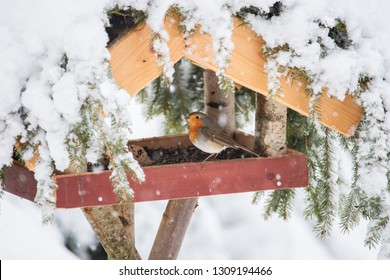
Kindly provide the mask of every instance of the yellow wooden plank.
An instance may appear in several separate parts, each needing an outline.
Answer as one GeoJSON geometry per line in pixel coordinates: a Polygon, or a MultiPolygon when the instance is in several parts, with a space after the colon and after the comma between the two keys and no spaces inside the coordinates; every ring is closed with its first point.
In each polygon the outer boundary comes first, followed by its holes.
{"type": "MultiPolygon", "coordinates": [[[[151,30],[146,26],[134,29],[110,48],[112,72],[117,82],[131,94],[136,93],[161,74],[161,70],[156,66],[157,55],[150,49],[151,35],[151,30]]],[[[263,40],[249,28],[241,25],[238,19],[234,19],[235,28],[232,37],[234,47],[230,61],[230,67],[226,69],[226,75],[232,79],[236,84],[240,84],[264,95],[268,95],[267,74],[264,70],[265,59],[262,54],[263,40]]],[[[176,62],[183,56],[203,68],[217,70],[210,34],[202,34],[198,31],[184,40],[178,29],[178,19],[167,17],[165,27],[171,37],[168,44],[172,61],[176,62]]],[[[321,99],[320,120],[322,124],[345,135],[349,136],[354,133],[362,115],[362,110],[349,95],[343,102],[334,98],[330,98],[324,93],[321,99]]],[[[276,100],[306,116],[309,114],[309,98],[305,92],[306,84],[296,82],[292,84],[283,77],[281,81],[283,95],[276,97],[276,100]]]]}
{"type": "MultiPolygon", "coordinates": [[[[241,25],[239,20],[235,19],[235,28],[232,37],[234,47],[230,61],[230,66],[226,71],[227,76],[231,78],[234,82],[242,85],[264,95],[268,95],[267,74],[264,70],[264,65],[266,61],[262,54],[262,48],[265,42],[249,28],[241,25]]],[[[343,102],[336,99],[327,97],[325,92],[320,102],[320,122],[324,125],[347,136],[353,135],[361,118],[363,111],[350,96],[347,96],[343,102]]],[[[215,56],[212,47],[212,41],[210,35],[197,32],[186,40],[186,44],[185,57],[204,68],[209,69],[216,70],[215,56]]],[[[306,116],[309,116],[309,98],[305,92],[306,84],[297,82],[292,84],[282,77],[281,82],[283,96],[276,96],[276,100],[284,104],[290,108],[306,116]]]]}
{"type": "MultiPolygon", "coordinates": [[[[352,136],[355,132],[362,116],[363,111],[348,94],[342,102],[336,98],[329,98],[324,89],[319,105],[320,105],[319,110],[320,122],[324,125],[347,136],[352,136]]],[[[297,81],[292,84],[290,82],[286,82],[286,78],[283,76],[281,82],[284,98],[276,98],[296,111],[306,116],[309,114],[309,105],[310,99],[305,92],[305,84],[297,81]]]]}
{"type": "MultiPolygon", "coordinates": [[[[158,58],[156,53],[152,48],[151,44],[152,40],[152,30],[145,24],[135,28],[120,39],[110,48],[111,59],[110,60],[111,70],[114,78],[118,84],[132,95],[134,95],[159,76],[161,75],[162,69],[158,67],[156,63],[158,58]]],[[[170,49],[170,57],[172,62],[175,63],[183,56],[184,46],[184,41],[178,29],[178,18],[167,17],[165,21],[165,27],[169,34],[168,46],[170,49]]]]}

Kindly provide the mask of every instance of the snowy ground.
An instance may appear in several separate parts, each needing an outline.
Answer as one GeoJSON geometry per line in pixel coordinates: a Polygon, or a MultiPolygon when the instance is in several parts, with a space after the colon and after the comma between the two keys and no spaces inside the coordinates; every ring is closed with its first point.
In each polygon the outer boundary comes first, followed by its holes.
{"type": "MultiPolygon", "coordinates": [[[[366,231],[366,224],[362,224],[353,232],[347,235],[342,235],[336,227],[331,238],[323,240],[317,238],[312,230],[312,224],[303,218],[303,192],[299,191],[295,210],[290,220],[286,222],[274,217],[267,221],[263,220],[260,214],[261,206],[251,204],[252,193],[228,195],[200,198],[198,207],[195,212],[179,256],[180,259],[376,259],[378,250],[370,250],[362,245],[366,231]]],[[[96,245],[93,232],[79,209],[57,211],[55,223],[51,226],[41,226],[41,211],[32,203],[6,193],[1,202],[0,227],[0,259],[73,259],[78,257],[68,251],[64,245],[63,234],[74,235],[80,249],[80,253],[82,257],[86,247],[92,247],[96,245]]],[[[136,243],[142,257],[147,258],[155,236],[166,202],[136,203],[136,243]]],[[[133,115],[134,125],[134,138],[147,137],[160,134],[159,119],[144,124],[140,110],[138,106],[133,115]]]]}
{"type": "MultiPolygon", "coordinates": [[[[286,223],[275,217],[265,222],[260,216],[260,206],[250,204],[251,194],[235,194],[203,198],[199,199],[199,206],[195,212],[179,256],[180,259],[375,259],[377,255],[377,250],[369,250],[362,245],[366,229],[365,225],[361,225],[355,231],[348,235],[341,235],[335,229],[332,237],[325,240],[317,239],[312,231],[312,227],[302,216],[299,210],[294,212],[291,219],[286,223]]],[[[0,259],[71,259],[78,258],[65,248],[62,232],[73,234],[78,240],[81,252],[88,246],[95,246],[94,234],[80,210],[59,210],[56,216],[56,223],[51,226],[41,226],[41,211],[31,202],[6,194],[2,202],[2,212],[0,218],[0,259]],[[60,228],[57,223],[61,224],[60,228]]],[[[136,240],[138,249],[143,259],[147,258],[155,236],[166,202],[160,202],[140,203],[136,205],[136,240]]]]}

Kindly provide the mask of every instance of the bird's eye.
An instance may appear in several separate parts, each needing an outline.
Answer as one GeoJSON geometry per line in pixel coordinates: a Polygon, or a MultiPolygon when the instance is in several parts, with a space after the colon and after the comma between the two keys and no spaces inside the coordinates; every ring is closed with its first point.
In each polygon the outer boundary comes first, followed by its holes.
{"type": "Polygon", "coordinates": [[[196,119],[199,119],[201,117],[198,115],[197,114],[196,119]]]}

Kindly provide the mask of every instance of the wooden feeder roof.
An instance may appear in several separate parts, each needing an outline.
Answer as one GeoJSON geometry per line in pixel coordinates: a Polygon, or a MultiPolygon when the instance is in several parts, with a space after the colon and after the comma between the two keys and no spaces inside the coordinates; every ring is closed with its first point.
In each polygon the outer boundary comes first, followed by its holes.
{"type": "MultiPolygon", "coordinates": [[[[116,82],[133,96],[161,74],[163,70],[157,66],[157,54],[151,49],[151,37],[153,33],[146,24],[142,26],[134,28],[110,47],[112,72],[116,82]]],[[[251,29],[240,25],[240,21],[235,18],[232,39],[234,46],[230,61],[230,67],[226,69],[226,75],[237,84],[242,85],[264,95],[268,95],[267,76],[264,67],[266,60],[262,54],[263,39],[255,34],[251,29]]],[[[165,27],[170,37],[168,44],[170,51],[171,60],[174,64],[183,57],[205,69],[217,70],[214,53],[212,49],[212,40],[210,34],[201,34],[198,29],[189,38],[184,38],[180,32],[178,19],[168,16],[165,21],[165,27]]],[[[347,136],[353,135],[361,118],[363,111],[348,94],[342,103],[335,98],[329,98],[324,90],[320,103],[320,122],[324,125],[347,136]]],[[[277,101],[308,117],[310,97],[305,92],[306,84],[296,82],[292,84],[282,77],[281,82],[283,96],[275,96],[277,101]]]]}

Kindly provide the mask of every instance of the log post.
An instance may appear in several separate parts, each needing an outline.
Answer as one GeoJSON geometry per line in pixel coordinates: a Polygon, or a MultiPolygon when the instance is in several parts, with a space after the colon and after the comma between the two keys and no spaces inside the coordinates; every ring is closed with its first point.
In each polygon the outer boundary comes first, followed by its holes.
{"type": "Polygon", "coordinates": [[[89,223],[96,233],[100,242],[108,255],[108,259],[115,260],[139,260],[141,258],[135,247],[134,220],[134,203],[127,203],[118,205],[98,207],[87,207],[82,209],[83,212],[89,223]]]}
{"type": "Polygon", "coordinates": [[[260,94],[256,94],[256,115],[255,119],[256,123],[255,128],[255,141],[254,150],[262,156],[275,156],[285,154],[286,150],[286,133],[287,111],[287,107],[284,105],[279,103],[272,99],[268,99],[260,94]]]}
{"type": "MultiPolygon", "coordinates": [[[[198,204],[198,197],[193,198],[173,200],[169,201],[164,213],[151,251],[149,257],[150,260],[163,259],[177,259],[181,246],[194,211],[198,204]]],[[[227,131],[232,134],[235,128],[234,107],[234,96],[225,96],[218,87],[218,79],[214,71],[208,70],[204,70],[204,81],[205,103],[206,112],[209,116],[218,120],[221,125],[226,127],[227,131]]]]}
{"type": "Polygon", "coordinates": [[[236,127],[235,118],[235,95],[223,93],[220,89],[218,83],[218,78],[213,70],[204,70],[204,81],[205,89],[204,97],[205,109],[205,113],[211,118],[218,121],[219,125],[224,128],[226,132],[232,136],[234,133],[236,127]]]}
{"type": "Polygon", "coordinates": [[[172,260],[177,259],[183,241],[192,216],[198,202],[198,198],[192,198],[188,199],[184,199],[170,200],[168,203],[162,218],[156,237],[149,256],[149,260],[172,260]]]}
{"type": "MultiPolygon", "coordinates": [[[[107,253],[108,259],[115,260],[120,260],[141,259],[141,258],[135,246],[134,219],[134,202],[111,206],[93,207],[88,207],[82,208],[82,211],[87,220],[96,234],[100,242],[107,253]]],[[[87,172],[86,164],[82,170],[72,167],[72,166],[64,172],[70,174],[72,173],[87,172]]]]}

